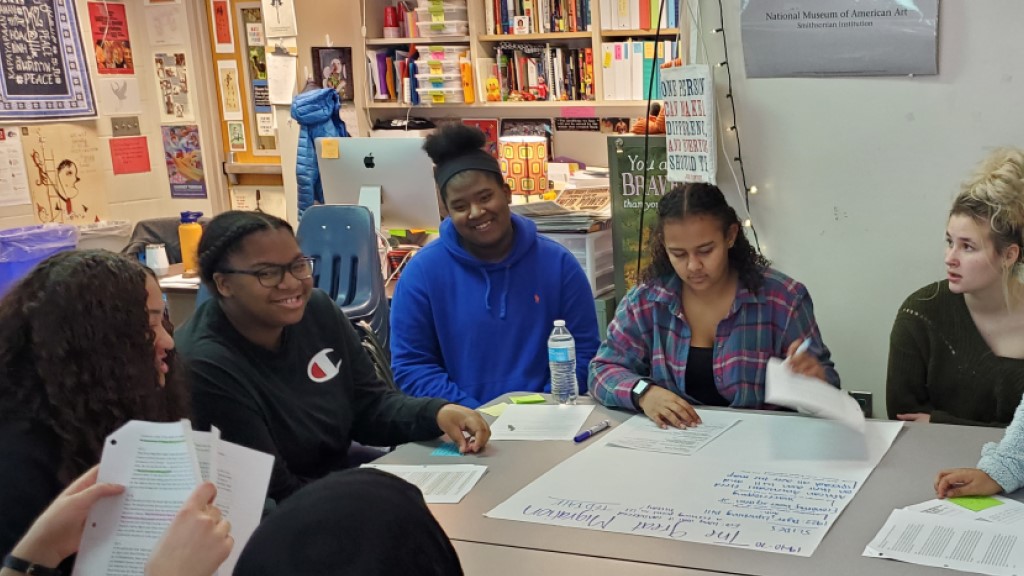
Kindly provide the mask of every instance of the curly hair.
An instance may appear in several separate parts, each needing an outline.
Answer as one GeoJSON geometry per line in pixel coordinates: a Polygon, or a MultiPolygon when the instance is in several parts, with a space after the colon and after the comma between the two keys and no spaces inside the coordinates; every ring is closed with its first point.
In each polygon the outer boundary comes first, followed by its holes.
{"type": "Polygon", "coordinates": [[[227,211],[213,218],[205,227],[198,249],[198,257],[201,278],[214,296],[219,298],[220,294],[216,289],[213,277],[219,270],[224,260],[240,249],[242,240],[251,234],[262,231],[285,229],[294,235],[294,230],[288,222],[275,216],[263,213],[244,211],[227,211]]]}
{"type": "Polygon", "coordinates": [[[186,389],[169,373],[162,388],[154,362],[155,336],[148,317],[146,279],[152,272],[130,258],[103,250],[61,252],[41,262],[0,301],[0,418],[11,419],[30,416],[53,431],[61,443],[60,481],[67,483],[99,461],[105,437],[130,420],[174,421],[188,415],[188,401],[186,389]]]}
{"type": "Polygon", "coordinates": [[[736,225],[739,230],[734,243],[728,250],[729,267],[736,270],[743,286],[752,292],[758,291],[764,283],[764,272],[771,264],[769,260],[757,252],[742,232],[741,224],[736,212],[727,202],[718,186],[704,183],[689,183],[676,185],[660,199],[657,210],[658,219],[649,243],[652,263],[641,273],[641,282],[645,283],[675,274],[664,244],[664,226],[667,221],[683,219],[690,216],[711,216],[721,223],[723,233],[727,233],[730,226],[736,225]]]}

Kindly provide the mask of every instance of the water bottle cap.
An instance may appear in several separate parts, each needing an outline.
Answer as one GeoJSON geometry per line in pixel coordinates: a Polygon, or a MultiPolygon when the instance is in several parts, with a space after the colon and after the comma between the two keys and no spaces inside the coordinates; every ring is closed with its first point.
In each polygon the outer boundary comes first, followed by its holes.
{"type": "Polygon", "coordinates": [[[554,326],[557,327],[565,327],[565,321],[563,320],[555,320],[554,322],[554,326]]]}
{"type": "Polygon", "coordinates": [[[201,212],[185,211],[181,211],[181,223],[193,223],[197,222],[200,217],[204,214],[201,212]]]}

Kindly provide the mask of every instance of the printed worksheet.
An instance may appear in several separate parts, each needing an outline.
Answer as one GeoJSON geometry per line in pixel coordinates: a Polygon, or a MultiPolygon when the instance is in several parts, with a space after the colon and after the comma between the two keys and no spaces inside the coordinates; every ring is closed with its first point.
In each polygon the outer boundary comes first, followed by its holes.
{"type": "Polygon", "coordinates": [[[563,440],[572,441],[594,409],[594,405],[563,405],[513,404],[508,406],[491,426],[491,441],[510,440],[529,440],[533,441],[554,440],[563,440]]]}
{"type": "Polygon", "coordinates": [[[619,426],[618,434],[608,442],[608,446],[653,452],[657,452],[689,456],[702,449],[740,421],[739,417],[731,418],[721,422],[707,423],[684,429],[669,428],[661,429],[649,418],[640,416],[632,418],[619,426]]]}
{"type": "Polygon", "coordinates": [[[375,468],[399,477],[420,489],[427,503],[458,503],[470,492],[486,471],[487,467],[479,465],[395,465],[367,464],[362,467],[375,468]]]}

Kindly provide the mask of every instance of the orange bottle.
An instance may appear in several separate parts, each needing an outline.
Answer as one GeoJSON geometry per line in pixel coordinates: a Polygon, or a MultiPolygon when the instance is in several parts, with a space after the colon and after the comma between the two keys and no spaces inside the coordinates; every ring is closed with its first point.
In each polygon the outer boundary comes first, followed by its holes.
{"type": "Polygon", "coordinates": [[[183,276],[187,278],[193,278],[199,275],[197,253],[202,233],[202,227],[197,220],[202,217],[203,212],[182,211],[181,216],[181,222],[178,229],[184,271],[183,276]]]}

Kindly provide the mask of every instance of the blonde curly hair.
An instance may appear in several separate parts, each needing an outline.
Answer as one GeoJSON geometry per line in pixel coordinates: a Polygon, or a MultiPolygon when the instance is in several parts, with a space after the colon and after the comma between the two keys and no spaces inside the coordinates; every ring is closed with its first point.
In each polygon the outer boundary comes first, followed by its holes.
{"type": "Polygon", "coordinates": [[[1005,294],[1008,307],[1012,308],[1024,302],[1024,150],[1006,147],[996,149],[982,161],[972,177],[963,183],[950,211],[950,216],[965,215],[989,226],[993,243],[997,254],[1001,255],[1012,246],[1018,246],[1018,256],[1016,262],[1003,269],[1005,294]]]}

